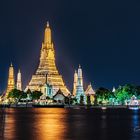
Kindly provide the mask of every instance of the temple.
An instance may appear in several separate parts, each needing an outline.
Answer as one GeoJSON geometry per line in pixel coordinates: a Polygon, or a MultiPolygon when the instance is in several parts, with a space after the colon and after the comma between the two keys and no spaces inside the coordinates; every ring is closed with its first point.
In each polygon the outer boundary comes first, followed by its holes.
{"type": "Polygon", "coordinates": [[[88,97],[89,95],[90,99],[90,102],[93,106],[95,99],[95,92],[92,87],[91,83],[90,83],[87,88],[85,92],[86,96],[88,97]]]}
{"type": "Polygon", "coordinates": [[[74,76],[73,89],[73,96],[76,96],[77,85],[78,79],[77,71],[75,70],[74,76]]]}
{"type": "Polygon", "coordinates": [[[77,80],[76,93],[76,98],[78,103],[81,103],[82,100],[83,104],[86,104],[86,97],[83,86],[83,78],[81,66],[79,65],[77,76],[77,80]]]}
{"type": "Polygon", "coordinates": [[[17,84],[16,88],[19,90],[22,90],[22,84],[21,77],[21,73],[19,69],[17,76],[17,83],[15,84],[17,84]]]}
{"type": "Polygon", "coordinates": [[[26,90],[29,89],[32,91],[38,90],[39,91],[43,91],[41,92],[45,93],[45,90],[46,84],[48,84],[52,86],[53,92],[54,95],[59,89],[66,95],[68,95],[70,93],[66,86],[65,85],[64,81],[63,81],[62,77],[59,73],[56,67],[55,60],[55,54],[54,45],[52,41],[52,39],[51,30],[48,21],[47,24],[45,31],[44,40],[42,44],[41,52],[40,57],[40,61],[39,66],[36,72],[32,77],[31,80],[26,88],[26,90]],[[47,83],[46,82],[46,76],[47,78],[47,83]]]}
{"type": "Polygon", "coordinates": [[[9,68],[8,83],[7,85],[6,96],[8,96],[9,92],[13,89],[15,88],[15,84],[14,75],[14,69],[12,64],[11,62],[11,66],[9,68]]]}

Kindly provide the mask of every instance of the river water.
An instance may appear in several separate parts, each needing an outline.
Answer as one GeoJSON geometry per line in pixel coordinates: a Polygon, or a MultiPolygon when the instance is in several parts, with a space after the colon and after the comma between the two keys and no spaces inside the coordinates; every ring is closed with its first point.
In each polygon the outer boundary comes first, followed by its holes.
{"type": "Polygon", "coordinates": [[[0,116],[5,114],[5,118],[0,117],[1,133],[0,140],[57,140],[140,140],[140,130],[136,129],[135,128],[140,126],[140,111],[135,111],[124,109],[105,110],[95,109],[72,109],[50,108],[14,108],[5,109],[5,113],[1,113],[0,116]]]}

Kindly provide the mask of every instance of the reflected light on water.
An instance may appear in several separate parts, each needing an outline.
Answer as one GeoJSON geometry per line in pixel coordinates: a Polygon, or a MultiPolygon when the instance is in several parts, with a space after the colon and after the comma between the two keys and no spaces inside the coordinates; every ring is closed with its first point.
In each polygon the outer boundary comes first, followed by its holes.
{"type": "Polygon", "coordinates": [[[60,139],[58,140],[63,140],[67,132],[67,123],[66,125],[67,119],[67,110],[54,108],[47,109],[43,108],[41,109],[31,109],[33,110],[26,109],[23,114],[23,110],[18,109],[20,110],[10,109],[6,110],[5,124],[4,133],[4,139],[9,140],[19,140],[24,138],[25,139],[44,140],[49,140],[49,139],[53,140],[60,139]]]}
{"type": "Polygon", "coordinates": [[[35,124],[35,129],[34,133],[36,133],[37,139],[46,140],[46,138],[49,139],[60,139],[58,140],[64,139],[64,137],[66,133],[67,129],[66,120],[66,110],[54,109],[41,109],[36,111],[38,112],[38,113],[43,115],[38,115],[40,116],[39,118],[37,114],[36,116],[35,114],[35,121],[34,126],[35,124]]]}
{"type": "Polygon", "coordinates": [[[3,121],[4,125],[3,123],[4,127],[4,139],[11,140],[15,138],[16,133],[15,130],[16,130],[15,126],[16,128],[15,123],[15,116],[13,115],[14,111],[13,109],[9,109],[7,114],[6,112],[5,115],[5,124],[3,121]]]}
{"type": "Polygon", "coordinates": [[[17,108],[13,109],[11,108],[6,110],[5,124],[4,131],[4,140],[83,140],[87,139],[87,140],[91,139],[96,140],[100,139],[103,140],[119,140],[123,139],[126,140],[130,139],[135,140],[139,140],[140,136],[140,132],[138,130],[134,131],[134,127],[140,126],[140,111],[122,110],[109,110],[104,112],[101,110],[95,110],[79,109],[81,110],[58,108],[17,108]]]}
{"type": "Polygon", "coordinates": [[[136,140],[139,140],[139,135],[140,137],[139,133],[140,135],[139,131],[140,133],[140,128],[139,117],[138,110],[133,110],[132,115],[133,113],[131,120],[132,118],[132,125],[133,133],[132,138],[136,140]]]}

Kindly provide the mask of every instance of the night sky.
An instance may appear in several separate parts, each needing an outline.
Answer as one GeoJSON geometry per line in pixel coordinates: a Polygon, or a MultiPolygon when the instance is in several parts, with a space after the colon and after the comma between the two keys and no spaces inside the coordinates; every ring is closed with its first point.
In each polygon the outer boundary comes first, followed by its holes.
{"type": "Polygon", "coordinates": [[[31,76],[36,70],[38,66],[41,46],[44,35],[44,30],[46,26],[46,22],[49,20],[52,30],[56,53],[56,61],[60,74],[62,74],[67,86],[71,90],[72,86],[74,69],[77,69],[79,64],[82,66],[85,85],[89,84],[90,81],[95,89],[96,88],[103,86],[111,89],[114,84],[115,87],[127,83],[140,85],[140,36],[140,1],[138,0],[85,0],[1,0],[0,3],[0,91],[4,91],[7,85],[8,69],[12,61],[16,72],[17,73],[19,67],[21,69],[24,88],[31,78],[31,76]]]}

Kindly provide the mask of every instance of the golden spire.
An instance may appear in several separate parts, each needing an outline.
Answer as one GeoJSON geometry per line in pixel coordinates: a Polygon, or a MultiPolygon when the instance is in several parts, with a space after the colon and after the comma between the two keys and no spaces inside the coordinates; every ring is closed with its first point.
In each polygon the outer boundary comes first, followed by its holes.
{"type": "Polygon", "coordinates": [[[15,88],[14,74],[14,68],[12,64],[12,62],[9,68],[8,82],[6,95],[8,95],[11,90],[15,88]]]}
{"type": "Polygon", "coordinates": [[[45,32],[45,36],[42,45],[42,47],[40,55],[40,61],[39,66],[36,72],[32,77],[30,82],[29,83],[26,89],[26,90],[30,89],[32,91],[38,90],[39,92],[40,90],[45,94],[46,94],[46,90],[45,92],[46,87],[43,86],[46,86],[46,82],[47,83],[52,86],[53,86],[53,94],[55,95],[58,90],[59,89],[63,90],[62,91],[65,95],[66,96],[70,93],[66,86],[65,85],[64,81],[63,81],[62,77],[59,73],[56,66],[55,59],[55,52],[54,48],[53,41],[51,38],[51,31],[50,26],[48,21],[46,24],[45,32]]]}
{"type": "Polygon", "coordinates": [[[51,40],[51,30],[49,24],[49,22],[47,22],[47,25],[45,31],[44,43],[49,43],[49,45],[52,41],[51,40]]]}

